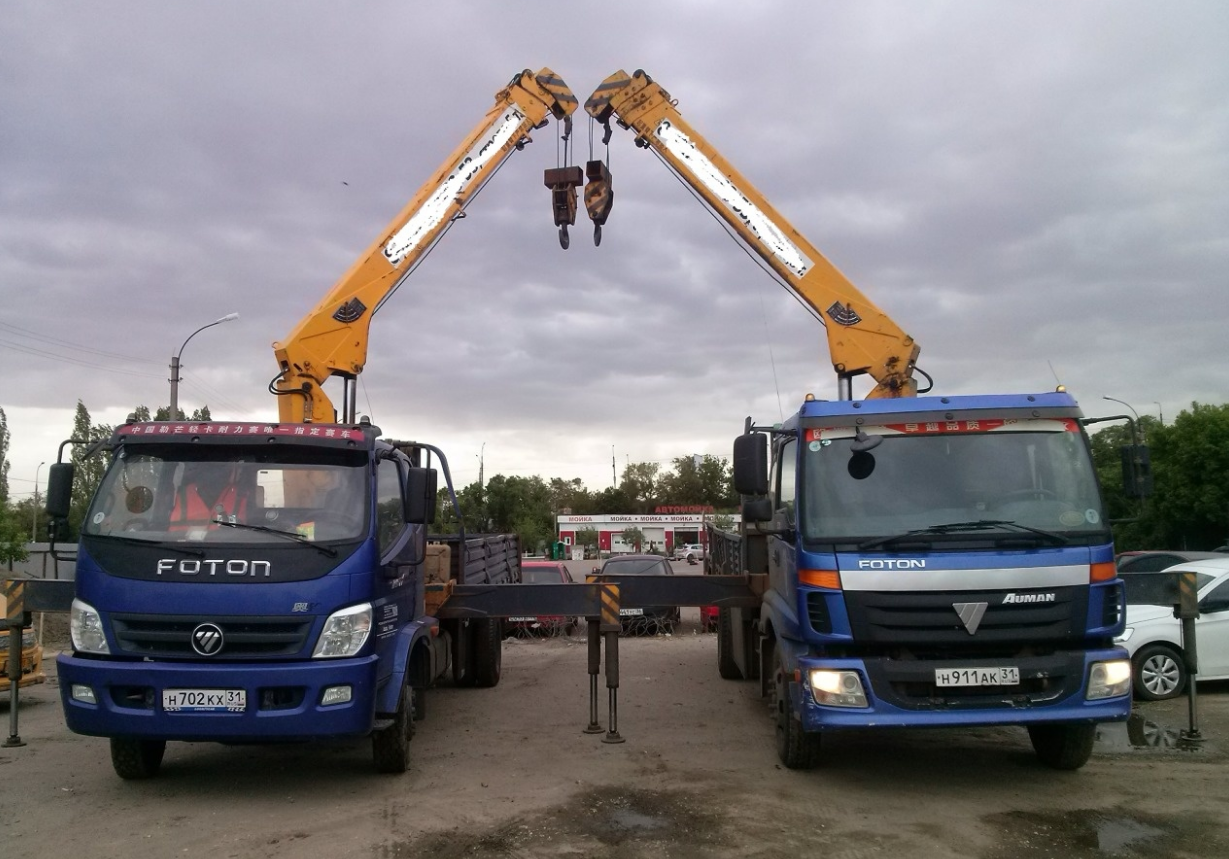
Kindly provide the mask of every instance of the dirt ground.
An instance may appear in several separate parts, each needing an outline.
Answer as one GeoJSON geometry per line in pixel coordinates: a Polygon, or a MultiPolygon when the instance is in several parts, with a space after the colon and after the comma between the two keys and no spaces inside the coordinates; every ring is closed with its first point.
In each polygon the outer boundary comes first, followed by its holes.
{"type": "MultiPolygon", "coordinates": [[[[431,857],[823,857],[830,859],[961,857],[1225,857],[1229,847],[1229,683],[1201,684],[1198,721],[1206,742],[1197,752],[1177,749],[1178,732],[1188,726],[1187,700],[1139,705],[1131,724],[1105,727],[1092,762],[1076,773],[1053,772],[1037,763],[1023,729],[873,732],[826,737],[822,766],[811,772],[787,771],[776,762],[771,724],[755,683],[723,681],[717,676],[715,636],[698,632],[695,609],[686,610],[677,634],[623,638],[618,712],[619,745],[582,731],[590,719],[585,644],[580,637],[506,641],[503,680],[494,689],[433,689],[413,747],[413,770],[402,777],[374,774],[368,741],[271,747],[171,743],[158,779],[126,783],[112,773],[107,741],[70,734],[64,726],[51,658],[48,683],[23,691],[18,716],[21,747],[0,747],[0,855],[12,859],[187,857],[431,857]]],[[[6,738],[11,725],[7,694],[0,708],[6,738]]],[[[600,686],[600,721],[607,725],[607,692],[600,686]]]]}

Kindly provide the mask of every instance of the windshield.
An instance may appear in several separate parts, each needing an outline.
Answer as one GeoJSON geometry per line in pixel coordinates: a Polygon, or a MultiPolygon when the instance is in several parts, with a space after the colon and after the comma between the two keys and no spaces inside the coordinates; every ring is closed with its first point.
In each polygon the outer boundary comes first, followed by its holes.
{"type": "Polygon", "coordinates": [[[1000,539],[1028,539],[1034,528],[1062,538],[1105,538],[1106,530],[1094,470],[1082,432],[1074,420],[1035,421],[955,421],[949,424],[921,424],[863,428],[867,436],[879,436],[878,445],[857,444],[849,429],[806,429],[801,462],[801,520],[798,524],[804,539],[815,541],[862,541],[953,525],[941,535],[925,535],[927,539],[967,539],[971,532],[1000,539]]]}
{"type": "Polygon", "coordinates": [[[639,575],[662,575],[671,574],[672,570],[660,559],[627,558],[629,559],[612,559],[607,561],[601,569],[601,574],[639,575]]]}
{"type": "Polygon", "coordinates": [[[82,525],[85,535],[165,542],[214,543],[268,543],[296,539],[312,541],[356,540],[366,536],[369,489],[365,455],[352,452],[311,449],[204,448],[175,445],[134,451],[121,448],[104,477],[82,525]]]}
{"type": "Polygon", "coordinates": [[[558,583],[565,582],[567,577],[558,566],[540,566],[522,565],[522,583],[558,583]]]}

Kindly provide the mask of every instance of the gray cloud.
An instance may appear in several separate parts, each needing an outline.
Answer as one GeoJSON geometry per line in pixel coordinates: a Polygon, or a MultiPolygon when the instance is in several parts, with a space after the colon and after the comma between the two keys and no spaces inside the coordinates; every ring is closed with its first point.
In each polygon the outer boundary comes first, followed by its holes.
{"type": "MultiPolygon", "coordinates": [[[[826,256],[922,344],[922,363],[943,393],[1047,389],[1061,379],[1097,414],[1105,394],[1172,416],[1193,400],[1223,402],[1226,375],[1215,355],[1229,307],[1225,286],[1229,197],[1229,9],[1219,2],[857,3],[624,2],[617,15],[597,4],[498,3],[84,4],[10,2],[0,49],[0,343],[7,373],[0,404],[10,417],[13,494],[29,492],[35,464],[55,455],[34,424],[62,418],[82,399],[96,418],[166,401],[168,356],[195,327],[235,310],[242,319],[199,336],[185,353],[184,405],[242,419],[272,418],[277,407],[264,388],[277,369],[270,350],[322,296],[492,105],[492,95],[523,67],[552,66],[582,99],[612,70],[644,68],[678,99],[682,114],[826,256]]],[[[803,395],[835,396],[823,328],[736,246],[662,166],[617,127],[609,151],[617,201],[598,249],[583,214],[567,253],[558,247],[540,171],[557,163],[558,129],[552,124],[512,158],[374,321],[360,401],[391,435],[432,439],[451,451],[459,477],[473,480],[482,443],[488,475],[501,471],[609,482],[610,461],[661,461],[690,452],[723,454],[748,413],[767,421],[792,412],[803,395]]],[[[573,133],[574,161],[607,152],[581,115],[573,133]]]]}

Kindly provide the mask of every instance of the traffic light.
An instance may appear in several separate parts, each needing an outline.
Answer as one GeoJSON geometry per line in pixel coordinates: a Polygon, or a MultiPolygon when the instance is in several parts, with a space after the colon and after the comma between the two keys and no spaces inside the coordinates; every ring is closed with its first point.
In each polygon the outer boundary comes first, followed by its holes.
{"type": "Polygon", "coordinates": [[[1137,498],[1144,498],[1152,493],[1153,485],[1149,450],[1146,445],[1125,445],[1120,448],[1124,485],[1124,492],[1128,497],[1137,498]]]}

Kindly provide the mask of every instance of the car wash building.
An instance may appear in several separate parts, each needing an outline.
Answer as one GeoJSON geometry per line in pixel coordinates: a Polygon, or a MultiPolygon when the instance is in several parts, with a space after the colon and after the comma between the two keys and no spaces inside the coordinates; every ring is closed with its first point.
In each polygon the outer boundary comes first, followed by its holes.
{"type": "MultiPolygon", "coordinates": [[[[598,532],[598,550],[603,553],[661,552],[667,555],[672,554],[675,545],[685,543],[706,543],[705,526],[717,515],[714,508],[701,505],[662,505],[653,514],[621,514],[557,515],[558,539],[568,547],[575,545],[577,532],[588,528],[598,532]],[[622,535],[627,529],[638,529],[643,536],[643,542],[638,547],[625,541],[622,535]]],[[[736,524],[740,521],[740,514],[721,514],[736,524]]]]}

